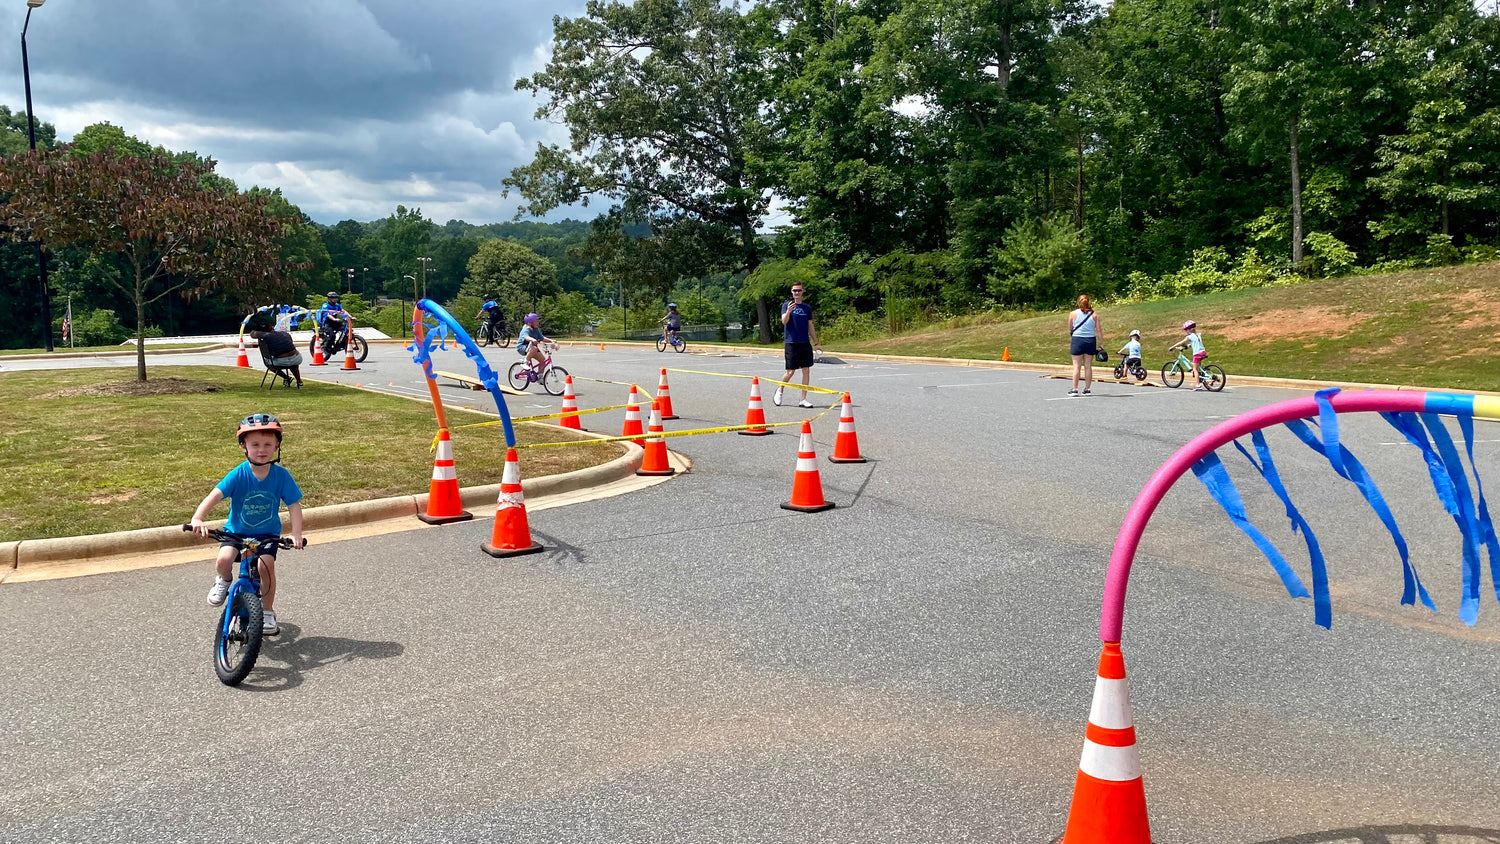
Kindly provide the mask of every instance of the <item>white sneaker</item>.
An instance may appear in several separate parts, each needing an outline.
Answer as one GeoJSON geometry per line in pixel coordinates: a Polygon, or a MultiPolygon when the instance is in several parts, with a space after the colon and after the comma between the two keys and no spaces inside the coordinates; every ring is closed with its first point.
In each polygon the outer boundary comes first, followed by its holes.
{"type": "Polygon", "coordinates": [[[263,620],[262,631],[264,636],[274,636],[279,635],[280,631],[275,615],[274,611],[263,611],[263,620]]]}
{"type": "Polygon", "coordinates": [[[783,394],[784,388],[778,386],[773,396],[773,402],[777,407],[782,405],[783,394]]]}
{"type": "Polygon", "coordinates": [[[219,606],[223,604],[230,586],[230,582],[216,576],[216,580],[214,584],[207,594],[207,603],[212,606],[219,606]]]}
{"type": "Polygon", "coordinates": [[[798,403],[798,407],[803,408],[812,408],[813,404],[808,400],[804,399],[798,403]]]}

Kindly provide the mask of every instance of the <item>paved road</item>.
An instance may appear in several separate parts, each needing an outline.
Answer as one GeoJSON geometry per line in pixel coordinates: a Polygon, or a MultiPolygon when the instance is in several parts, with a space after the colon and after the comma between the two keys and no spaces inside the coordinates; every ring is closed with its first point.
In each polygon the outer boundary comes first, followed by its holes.
{"type": "MultiPolygon", "coordinates": [[[[1064,399],[1066,384],[1025,372],[863,363],[818,367],[817,383],[852,391],[866,465],[821,464],[824,490],[839,508],[811,516],[786,512],[797,438],[717,435],[672,441],[696,461],[693,473],[637,494],[533,514],[533,531],[549,552],[499,563],[479,551],[490,525],[472,524],[317,546],[283,564],[282,637],[269,647],[244,688],[222,688],[209,670],[208,564],[0,587],[0,841],[235,840],[421,842],[1047,842],[1063,828],[1092,688],[1102,571],[1125,509],[1146,478],[1174,449],[1221,418],[1294,394],[1245,388],[1216,395],[1106,384],[1088,399],[1064,399]]],[[[1379,419],[1349,418],[1345,437],[1388,495],[1442,614],[1398,607],[1400,567],[1389,539],[1354,490],[1290,435],[1271,434],[1279,465],[1329,555],[1336,619],[1331,633],[1312,626],[1310,602],[1287,599],[1264,561],[1190,477],[1170,494],[1143,542],[1127,607],[1125,643],[1154,835],[1158,842],[1480,841],[1496,837],[1500,613],[1488,589],[1477,628],[1456,622],[1457,532],[1437,505],[1419,460],[1379,419]]],[[[778,377],[780,356],[723,357],[567,348],[558,356],[576,375],[654,385],[658,366],[778,377]]],[[[742,421],[748,381],[673,372],[674,428],[742,421]]],[[[1255,520],[1306,574],[1305,557],[1272,496],[1235,455],[1224,454],[1255,520]]],[[[397,392],[424,392],[413,365],[393,347],[376,347],[362,372],[321,374],[397,392]]],[[[1480,428],[1480,472],[1500,479],[1500,428],[1480,428]]],[[[620,403],[624,388],[579,380],[583,407],[620,403]]],[[[832,415],[816,430],[821,455],[833,444],[832,415]]],[[[539,397],[516,400],[515,414],[559,403],[539,397]]],[[[445,387],[449,402],[484,401],[484,395],[445,387]]],[[[800,410],[768,406],[772,421],[800,419],[800,410]]],[[[468,453],[459,437],[457,463],[495,457],[468,453]]],[[[469,371],[459,357],[438,368],[469,371]]]]}

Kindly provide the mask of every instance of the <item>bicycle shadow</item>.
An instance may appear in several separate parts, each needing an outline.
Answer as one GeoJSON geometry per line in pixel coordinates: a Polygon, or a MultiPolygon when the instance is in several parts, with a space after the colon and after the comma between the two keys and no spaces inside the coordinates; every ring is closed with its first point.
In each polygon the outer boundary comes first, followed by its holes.
{"type": "Polygon", "coordinates": [[[1256,844],[1500,844],[1500,830],[1454,825],[1401,824],[1350,828],[1307,833],[1260,842],[1256,844]]]}
{"type": "Polygon", "coordinates": [[[272,692],[289,690],[301,686],[305,672],[329,665],[366,659],[370,660],[396,657],[404,653],[404,647],[398,642],[373,642],[338,637],[304,636],[296,624],[280,623],[280,636],[265,639],[254,670],[240,688],[257,692],[272,692]]]}

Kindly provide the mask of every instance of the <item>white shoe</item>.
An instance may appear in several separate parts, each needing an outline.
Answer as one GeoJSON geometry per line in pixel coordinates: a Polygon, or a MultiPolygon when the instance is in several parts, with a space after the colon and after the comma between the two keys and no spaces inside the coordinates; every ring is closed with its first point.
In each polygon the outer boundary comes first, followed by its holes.
{"type": "Polygon", "coordinates": [[[279,635],[280,631],[274,611],[263,611],[263,618],[262,633],[266,636],[274,636],[279,635]]]}
{"type": "Polygon", "coordinates": [[[773,402],[777,407],[782,405],[783,394],[784,388],[778,387],[773,396],[773,402]]]}
{"type": "Polygon", "coordinates": [[[798,407],[803,408],[812,408],[813,404],[808,400],[805,399],[799,402],[798,407]]]}
{"type": "Polygon", "coordinates": [[[207,603],[212,606],[219,606],[223,604],[230,586],[230,582],[216,576],[216,580],[213,586],[209,591],[207,595],[207,603]]]}

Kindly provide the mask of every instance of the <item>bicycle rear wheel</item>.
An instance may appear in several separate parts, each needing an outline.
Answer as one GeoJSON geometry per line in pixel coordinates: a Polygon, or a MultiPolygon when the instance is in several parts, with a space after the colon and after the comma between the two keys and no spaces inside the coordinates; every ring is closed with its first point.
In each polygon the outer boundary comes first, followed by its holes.
{"type": "Polygon", "coordinates": [[[546,392],[554,396],[563,395],[568,372],[564,368],[557,366],[549,366],[542,378],[541,383],[546,392]]]}
{"type": "Polygon", "coordinates": [[[253,668],[262,643],[263,608],[260,596],[249,589],[236,590],[218,621],[214,645],[214,664],[216,674],[223,684],[233,686],[243,681],[253,668]]]}
{"type": "Polygon", "coordinates": [[[1162,365],[1161,373],[1161,377],[1165,386],[1172,388],[1177,388],[1183,383],[1185,376],[1184,370],[1179,362],[1175,361],[1162,365]]]}
{"type": "Polygon", "coordinates": [[[508,379],[511,386],[518,391],[525,391],[531,382],[528,376],[528,367],[526,361],[518,361],[511,366],[508,372],[508,379]]]}
{"type": "Polygon", "coordinates": [[[1227,382],[1227,378],[1222,368],[1217,365],[1210,364],[1201,366],[1201,371],[1204,385],[1209,391],[1216,392],[1222,391],[1227,382]]]}
{"type": "Polygon", "coordinates": [[[686,341],[678,337],[674,342],[676,353],[684,353],[687,348],[686,341]]]}

